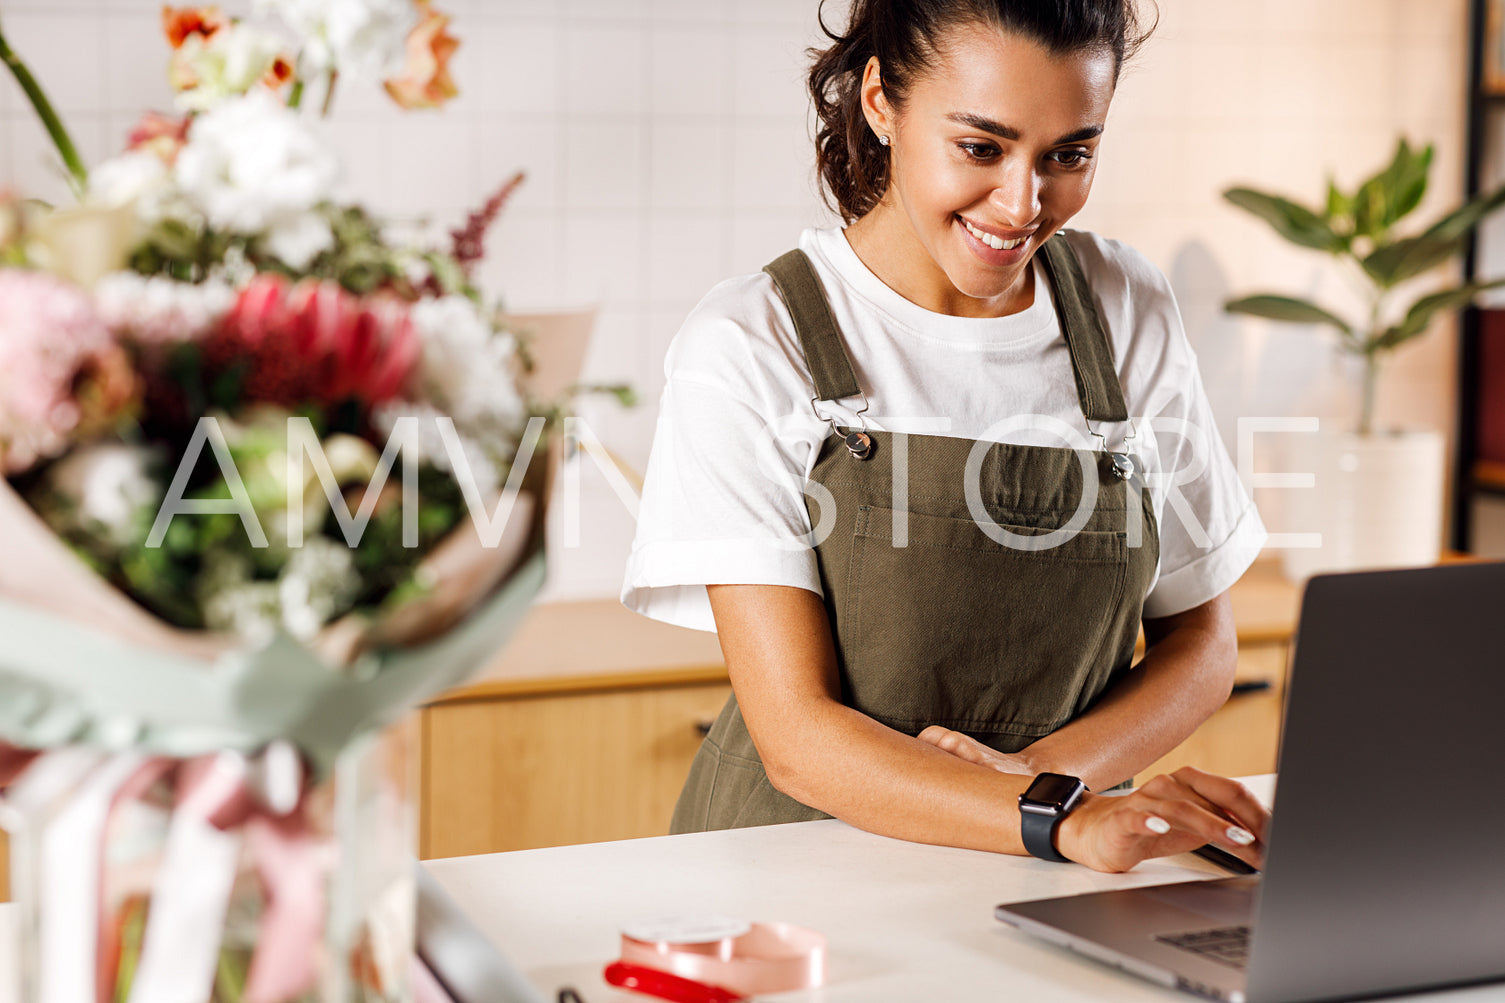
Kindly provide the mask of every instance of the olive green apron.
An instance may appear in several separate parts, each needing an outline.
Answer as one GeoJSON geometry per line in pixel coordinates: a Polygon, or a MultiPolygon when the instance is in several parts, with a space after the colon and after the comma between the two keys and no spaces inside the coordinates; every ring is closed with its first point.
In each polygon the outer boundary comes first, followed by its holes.
{"type": "MultiPolygon", "coordinates": [[[[832,518],[834,529],[814,547],[837,652],[842,702],[909,736],[935,724],[965,733],[1001,752],[1016,752],[1079,716],[1130,667],[1147,591],[1158,562],[1158,530],[1138,464],[1122,453],[862,430],[862,437],[835,431],[823,444],[805,493],[812,527],[832,518]]],[[[671,832],[684,832],[789,822],[830,817],[777,791],[769,781],[733,695],[703,741],[673,815],[671,832]]],[[[1041,251],[1070,355],[1082,413],[1089,422],[1123,422],[1128,416],[1108,339],[1075,254],[1057,235],[1041,251]]],[[[862,395],[818,279],[804,254],[794,250],[767,266],[792,314],[819,402],[862,395]]]]}

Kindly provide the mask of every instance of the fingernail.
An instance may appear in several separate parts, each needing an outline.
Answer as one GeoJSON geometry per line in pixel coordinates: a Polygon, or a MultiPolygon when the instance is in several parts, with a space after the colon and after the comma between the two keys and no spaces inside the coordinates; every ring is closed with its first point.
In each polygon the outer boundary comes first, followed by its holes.
{"type": "Polygon", "coordinates": [[[1157,816],[1148,816],[1145,822],[1146,828],[1157,834],[1168,834],[1171,830],[1171,825],[1165,820],[1157,816]]]}
{"type": "Polygon", "coordinates": [[[1248,846],[1255,842],[1255,836],[1250,832],[1240,827],[1234,826],[1229,826],[1226,831],[1226,836],[1230,841],[1242,846],[1248,846]]]}

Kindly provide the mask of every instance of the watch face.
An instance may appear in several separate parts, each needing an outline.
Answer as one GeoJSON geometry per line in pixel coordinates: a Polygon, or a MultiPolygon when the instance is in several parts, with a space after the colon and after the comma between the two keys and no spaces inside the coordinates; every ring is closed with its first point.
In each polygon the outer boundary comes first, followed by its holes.
{"type": "Polygon", "coordinates": [[[1048,809],[1063,810],[1073,802],[1083,789],[1081,781],[1077,778],[1059,774],[1041,773],[1033,782],[1021,799],[1021,804],[1029,804],[1048,809]]]}

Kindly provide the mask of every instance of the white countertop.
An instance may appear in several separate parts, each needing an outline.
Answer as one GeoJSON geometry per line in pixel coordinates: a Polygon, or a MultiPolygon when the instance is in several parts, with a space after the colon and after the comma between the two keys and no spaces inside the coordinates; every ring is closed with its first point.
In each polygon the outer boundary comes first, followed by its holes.
{"type": "MultiPolygon", "coordinates": [[[[1020,857],[916,844],[875,836],[834,820],[437,860],[427,866],[454,899],[552,1001],[559,986],[576,986],[587,1003],[642,1003],[650,998],[611,988],[601,978],[602,968],[620,954],[619,929],[629,921],[667,913],[714,912],[750,920],[791,922],[816,929],[828,938],[828,985],[818,990],[758,997],[808,1003],[935,1003],[1007,999],[1033,1003],[1186,1002],[1189,998],[1023,935],[993,919],[993,907],[1000,902],[1216,876],[1224,872],[1192,856],[1147,862],[1125,875],[1112,875],[1020,857]]],[[[1505,985],[1405,997],[1454,1003],[1505,1003],[1505,985]]],[[[15,971],[9,940],[12,907],[0,907],[0,1003],[15,1003],[5,980],[15,971]]],[[[1256,793],[1268,800],[1272,777],[1246,780],[1256,793]]]]}
{"type": "MultiPolygon", "coordinates": [[[[600,973],[620,952],[619,929],[627,921],[664,913],[714,912],[749,920],[792,922],[821,931],[828,939],[828,984],[820,990],[758,997],[812,1003],[935,1003],[1008,999],[1044,1003],[1102,1003],[1106,1001],[1181,1001],[1192,999],[1032,939],[994,920],[993,907],[1000,902],[1215,876],[1225,873],[1193,856],[1146,862],[1126,875],[1104,875],[1076,865],[1058,865],[1026,858],[917,844],[875,836],[834,820],[429,861],[429,868],[453,898],[551,1000],[560,986],[574,985],[588,1003],[639,1003],[650,998],[607,987],[600,973]]],[[[1409,998],[1502,1003],[1505,984],[1409,998]]],[[[1269,796],[1272,777],[1247,780],[1257,795],[1269,796]]]]}

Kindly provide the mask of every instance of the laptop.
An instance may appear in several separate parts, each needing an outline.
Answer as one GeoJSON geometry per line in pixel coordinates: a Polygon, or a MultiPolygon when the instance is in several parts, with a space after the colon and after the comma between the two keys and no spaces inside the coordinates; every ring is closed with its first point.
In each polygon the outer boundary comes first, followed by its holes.
{"type": "Polygon", "coordinates": [[[1278,771],[1278,785],[1263,874],[999,905],[996,918],[1025,931],[1165,985],[1232,1003],[1287,1003],[1368,996],[1505,978],[1505,649],[1505,562],[1316,576],[1305,589],[1294,647],[1278,771]]]}

